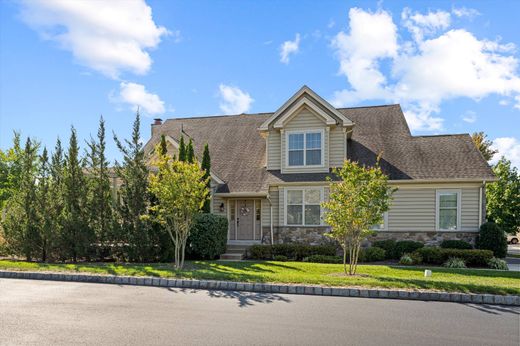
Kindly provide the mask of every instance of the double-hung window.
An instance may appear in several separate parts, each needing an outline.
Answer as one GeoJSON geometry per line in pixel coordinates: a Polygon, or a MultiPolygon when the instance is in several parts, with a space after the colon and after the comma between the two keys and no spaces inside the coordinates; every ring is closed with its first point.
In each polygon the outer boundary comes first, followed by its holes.
{"type": "Polygon", "coordinates": [[[437,190],[436,196],[437,204],[437,230],[460,230],[460,214],[461,194],[460,190],[437,190]]]}
{"type": "Polygon", "coordinates": [[[287,225],[303,225],[308,226],[321,224],[321,209],[320,204],[322,197],[321,189],[292,189],[287,190],[286,221],[287,225]]]}
{"type": "Polygon", "coordinates": [[[322,166],[322,155],[323,135],[322,131],[311,131],[309,132],[293,132],[288,134],[288,166],[322,166]]]}

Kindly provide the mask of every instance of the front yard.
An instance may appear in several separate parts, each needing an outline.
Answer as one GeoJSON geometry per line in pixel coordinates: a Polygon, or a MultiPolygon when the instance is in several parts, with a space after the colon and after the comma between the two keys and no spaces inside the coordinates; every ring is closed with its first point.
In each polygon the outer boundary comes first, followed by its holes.
{"type": "Polygon", "coordinates": [[[513,272],[490,270],[468,269],[452,269],[432,267],[433,275],[427,278],[422,275],[426,267],[405,267],[385,265],[359,265],[357,277],[344,277],[342,265],[334,264],[322,264],[298,262],[254,261],[233,262],[213,261],[199,261],[187,262],[184,270],[176,271],[171,264],[135,264],[101,263],[53,264],[4,260],[0,260],[0,270],[51,271],[59,271],[93,273],[111,275],[140,276],[172,277],[192,279],[222,280],[247,282],[312,284],[328,286],[352,286],[408,289],[413,290],[428,289],[453,292],[502,294],[511,294],[520,295],[520,272],[513,272]]]}

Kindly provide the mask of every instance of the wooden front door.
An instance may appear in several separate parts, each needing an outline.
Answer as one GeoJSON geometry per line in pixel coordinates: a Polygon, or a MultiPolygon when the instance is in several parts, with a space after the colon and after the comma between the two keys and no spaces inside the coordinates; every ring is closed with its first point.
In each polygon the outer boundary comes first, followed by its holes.
{"type": "Polygon", "coordinates": [[[260,211],[260,200],[246,199],[238,199],[236,200],[230,200],[230,215],[229,240],[247,240],[249,241],[254,240],[260,240],[261,227],[260,216],[261,216],[260,211]]]}

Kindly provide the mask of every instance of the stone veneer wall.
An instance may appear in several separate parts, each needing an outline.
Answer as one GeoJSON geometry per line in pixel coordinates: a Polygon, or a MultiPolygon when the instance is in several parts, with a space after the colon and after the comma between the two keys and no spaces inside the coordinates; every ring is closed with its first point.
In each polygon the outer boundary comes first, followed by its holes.
{"type": "MultiPolygon", "coordinates": [[[[363,245],[368,246],[374,241],[390,239],[398,240],[412,240],[422,242],[426,245],[438,245],[444,240],[464,240],[474,245],[478,232],[398,232],[380,231],[369,237],[363,245]]],[[[293,243],[303,243],[313,245],[327,244],[334,241],[330,238],[325,236],[324,233],[328,232],[331,227],[323,226],[318,227],[273,227],[273,236],[275,244],[293,243]]],[[[271,244],[270,227],[263,227],[263,235],[262,244],[271,244]]]]}

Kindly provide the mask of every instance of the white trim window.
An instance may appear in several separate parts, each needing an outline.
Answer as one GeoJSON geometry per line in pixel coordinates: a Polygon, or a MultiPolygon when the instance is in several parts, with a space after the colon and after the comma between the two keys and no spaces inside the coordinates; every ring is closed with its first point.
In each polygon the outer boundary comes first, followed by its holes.
{"type": "Polygon", "coordinates": [[[322,166],[324,161],[323,155],[324,151],[324,134],[323,130],[314,130],[310,131],[295,131],[287,132],[287,167],[294,167],[317,166],[322,166]]]}
{"type": "Polygon", "coordinates": [[[373,225],[371,228],[371,230],[378,231],[383,231],[388,229],[388,212],[384,212],[383,217],[383,221],[381,224],[373,225]]]}
{"type": "Polygon", "coordinates": [[[321,206],[320,204],[323,199],[323,190],[314,188],[315,189],[286,189],[285,196],[285,224],[291,226],[317,226],[321,225],[321,206]]]}
{"type": "Polygon", "coordinates": [[[461,210],[461,191],[456,189],[449,189],[445,190],[436,190],[436,229],[442,231],[456,231],[460,230],[461,210]]]}

